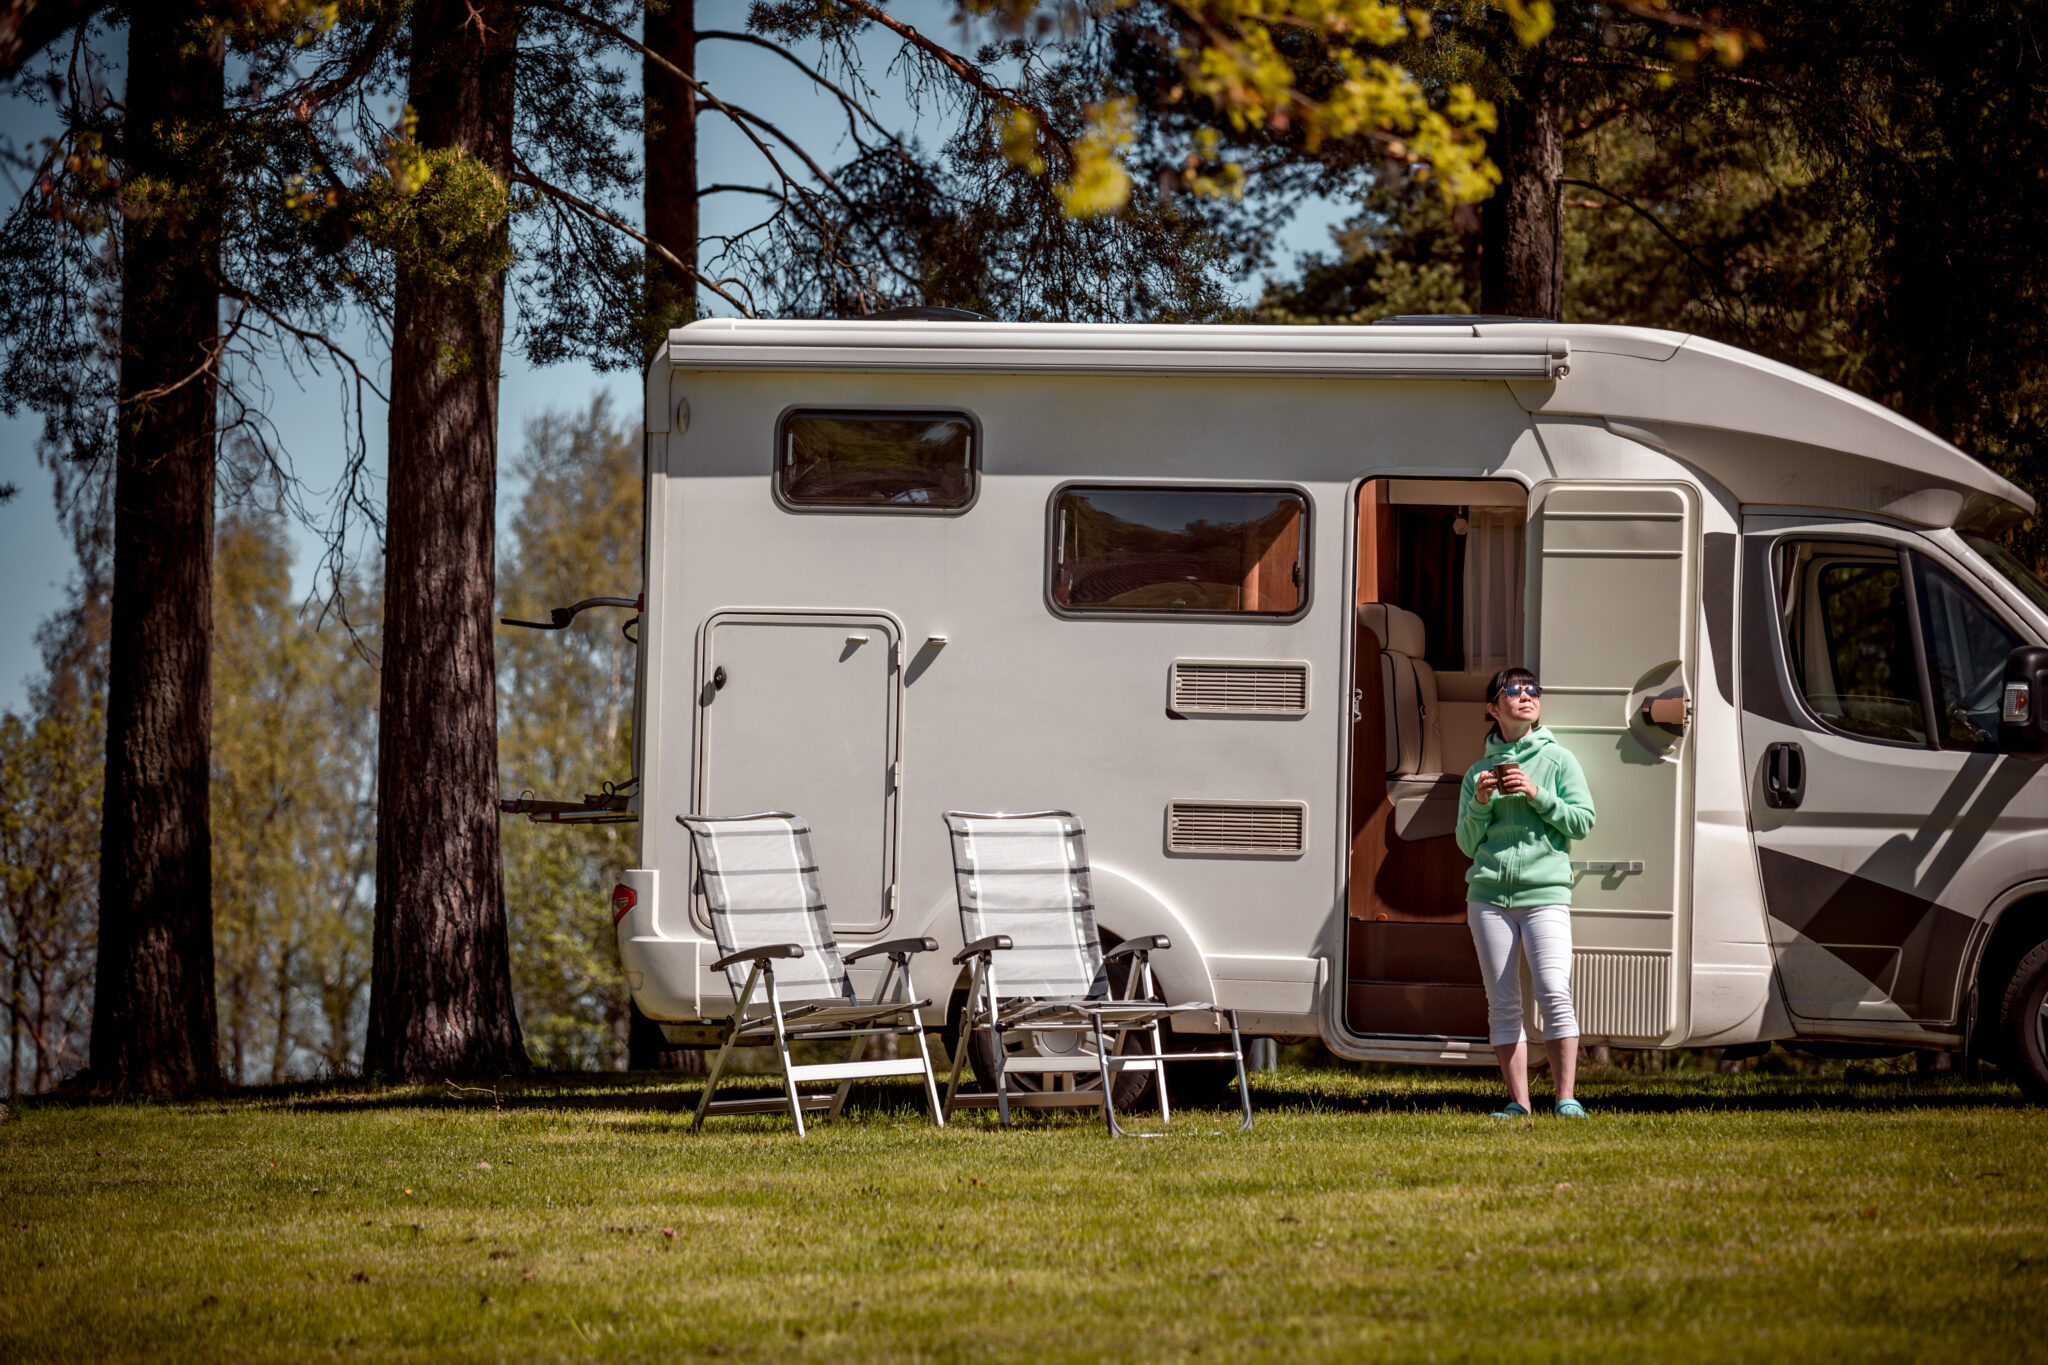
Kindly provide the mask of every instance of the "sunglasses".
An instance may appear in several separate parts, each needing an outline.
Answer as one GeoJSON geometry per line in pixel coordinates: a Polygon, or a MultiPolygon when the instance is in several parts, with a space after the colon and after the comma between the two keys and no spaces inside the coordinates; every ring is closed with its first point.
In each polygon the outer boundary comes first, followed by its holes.
{"type": "Polygon", "coordinates": [[[1541,698],[1543,690],[1539,684],[1523,684],[1517,683],[1503,686],[1500,690],[1498,696],[1505,698],[1517,698],[1525,696],[1533,698],[1541,698]]]}

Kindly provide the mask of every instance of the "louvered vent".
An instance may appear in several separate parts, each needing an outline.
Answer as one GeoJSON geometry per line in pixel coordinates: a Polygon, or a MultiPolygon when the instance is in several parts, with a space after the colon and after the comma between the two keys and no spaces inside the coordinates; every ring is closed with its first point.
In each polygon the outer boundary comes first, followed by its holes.
{"type": "Polygon", "coordinates": [[[1574,953],[1571,991],[1582,1036],[1649,1040],[1663,1037],[1671,1028],[1671,983],[1672,955],[1665,951],[1580,949],[1574,953]]]}
{"type": "Polygon", "coordinates": [[[1169,852],[1250,856],[1298,856],[1306,850],[1306,805],[1298,802],[1233,802],[1188,800],[1170,802],[1167,811],[1167,836],[1169,852]]]}
{"type": "Polygon", "coordinates": [[[1171,668],[1168,710],[1181,715],[1304,715],[1309,706],[1309,668],[1306,662],[1220,661],[1176,660],[1171,668]]]}

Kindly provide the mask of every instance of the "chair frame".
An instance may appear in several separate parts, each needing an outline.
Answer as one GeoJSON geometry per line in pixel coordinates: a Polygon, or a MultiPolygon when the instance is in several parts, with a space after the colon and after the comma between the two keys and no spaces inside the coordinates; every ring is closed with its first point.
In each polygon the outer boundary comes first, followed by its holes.
{"type": "MultiPolygon", "coordinates": [[[[855,1080],[892,1076],[922,1076],[929,1111],[938,1127],[946,1123],[921,1013],[933,1002],[909,998],[909,961],[914,954],[939,950],[936,939],[916,936],[867,945],[840,955],[846,967],[871,956],[886,955],[889,964],[870,1003],[838,1006],[807,1002],[785,1008],[775,985],[775,962],[802,958],[807,950],[798,943],[764,944],[734,950],[710,964],[715,972],[751,962],[744,987],[736,992],[732,1015],[722,1025],[722,1043],[709,1069],[690,1128],[699,1131],[708,1115],[788,1111],[798,1137],[806,1136],[805,1110],[824,1110],[827,1118],[838,1118],[855,1080]],[[713,1100],[736,1046],[774,1046],[781,1065],[784,1097],[713,1100]],[[842,1062],[795,1064],[788,1055],[790,1042],[851,1039],[851,1050],[842,1062]],[[861,1060],[871,1037],[914,1037],[917,1049],[915,1057],[861,1060]],[[800,1082],[839,1081],[832,1092],[801,1093],[800,1082]],[[765,1009],[751,1014],[758,991],[765,1009]]],[[[691,832],[693,852],[700,834],[687,823],[695,819],[723,823],[759,819],[798,820],[790,811],[767,811],[738,816],[679,815],[676,820],[691,832]]]]}
{"type": "MultiPolygon", "coordinates": [[[[1172,1063],[1228,1060],[1235,1064],[1241,1099],[1240,1132],[1252,1129],[1253,1116],[1236,1009],[1219,1010],[1207,1002],[1172,1005],[1150,998],[1156,992],[1149,954],[1172,949],[1171,939],[1162,933],[1127,939],[1101,955],[1104,968],[1118,959],[1132,958],[1123,994],[1055,999],[998,996],[994,988],[996,955],[1014,947],[1009,935],[992,934],[967,945],[952,961],[970,968],[967,1004],[953,1053],[942,1114],[950,1120],[956,1107],[997,1109],[1003,1126],[1014,1127],[1012,1108],[1075,1108],[1099,1105],[1111,1137],[1158,1135],[1129,1133],[1117,1122],[1113,1078],[1127,1071],[1153,1073],[1161,1122],[1171,1122],[1165,1068],[1172,1063]],[[1160,1022],[1177,1014],[1221,1014],[1229,1024],[1231,1051],[1165,1052],[1160,1022]],[[1003,1032],[1020,1030],[1092,1034],[1095,1057],[1009,1058],[1006,1053],[1003,1032]],[[990,1031],[997,1071],[992,1090],[961,1094],[959,1086],[969,1036],[979,1027],[990,1031]],[[1075,1091],[1011,1092],[1010,1071],[1076,1074],[1095,1069],[1101,1092],[1075,1091]],[[1150,1048],[1136,1055],[1121,1052],[1126,1036],[1138,1032],[1150,1048]]],[[[1013,813],[944,812],[950,833],[952,817],[987,820],[1076,817],[1064,809],[1013,813]]]]}

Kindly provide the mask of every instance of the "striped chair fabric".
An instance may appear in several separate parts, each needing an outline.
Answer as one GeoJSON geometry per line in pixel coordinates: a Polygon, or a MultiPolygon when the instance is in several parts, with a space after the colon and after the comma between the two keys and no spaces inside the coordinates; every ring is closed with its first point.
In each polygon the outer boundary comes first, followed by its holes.
{"type": "MultiPolygon", "coordinates": [[[[801,958],[776,962],[775,985],[784,1004],[858,1004],[819,890],[817,866],[811,850],[808,825],[793,816],[772,814],[724,819],[683,818],[692,837],[709,915],[720,954],[792,942],[805,950],[801,958]]],[[[736,1002],[743,991],[752,965],[743,963],[724,969],[736,1002]]]]}
{"type": "Polygon", "coordinates": [[[992,991],[998,998],[1069,997],[1108,999],[1110,988],[1093,915],[1084,832],[1078,819],[1065,813],[995,818],[950,812],[945,818],[951,834],[958,895],[965,938],[970,942],[994,934],[1008,935],[1015,945],[990,964],[992,991]]]}

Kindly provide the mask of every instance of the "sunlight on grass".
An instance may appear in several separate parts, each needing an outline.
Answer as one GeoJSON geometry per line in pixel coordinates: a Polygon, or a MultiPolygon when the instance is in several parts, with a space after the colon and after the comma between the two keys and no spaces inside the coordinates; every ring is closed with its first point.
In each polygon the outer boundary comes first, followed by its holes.
{"type": "Polygon", "coordinates": [[[1584,1087],[1593,1121],[1489,1122],[1490,1088],[1465,1074],[1290,1070],[1258,1080],[1259,1127],[1239,1136],[1226,1112],[1179,1113],[1166,1138],[1112,1143],[1085,1115],[1035,1116],[1007,1133],[979,1114],[936,1132],[905,1089],[880,1088],[803,1142],[766,1117],[719,1120],[703,1135],[686,1131],[695,1082],[649,1077],[564,1077],[482,1091],[340,1087],[259,1092],[222,1102],[153,1106],[24,1104],[0,1124],[0,1359],[404,1357],[408,1360],[662,1358],[925,1360],[1565,1358],[2039,1358],[2048,1279],[2048,1117],[2003,1086],[1909,1077],[1605,1076],[1584,1087]]]}

